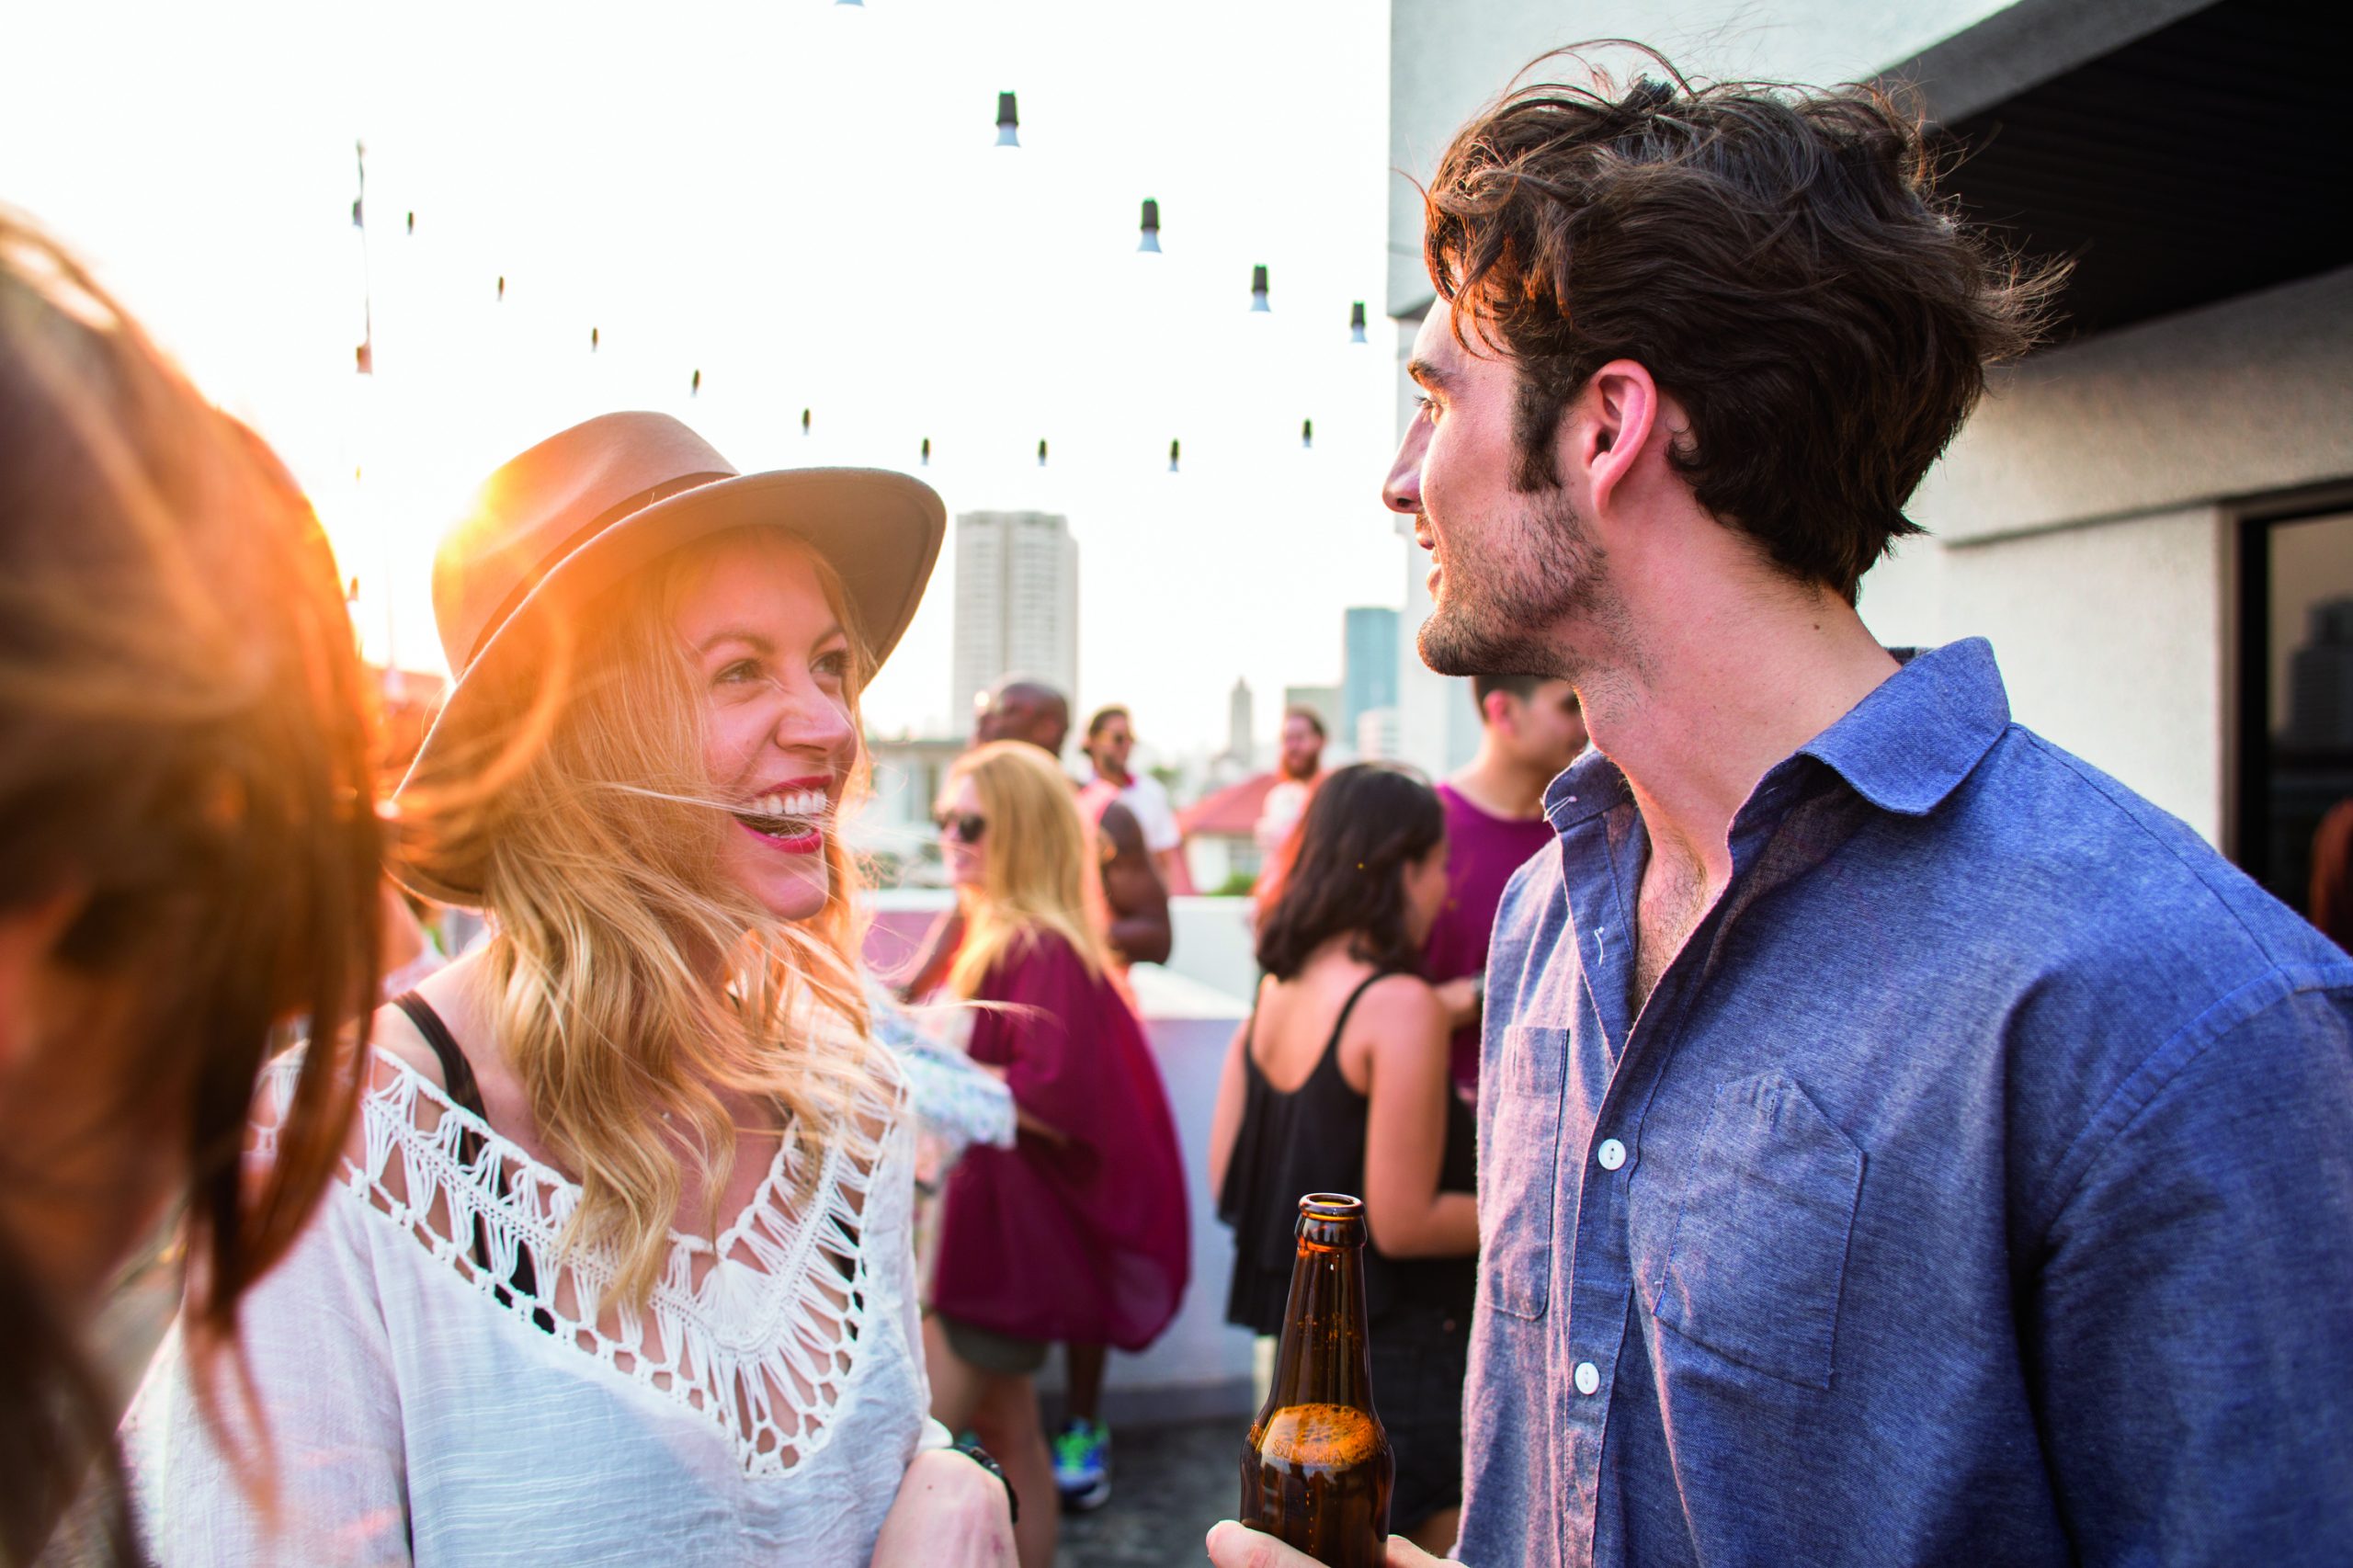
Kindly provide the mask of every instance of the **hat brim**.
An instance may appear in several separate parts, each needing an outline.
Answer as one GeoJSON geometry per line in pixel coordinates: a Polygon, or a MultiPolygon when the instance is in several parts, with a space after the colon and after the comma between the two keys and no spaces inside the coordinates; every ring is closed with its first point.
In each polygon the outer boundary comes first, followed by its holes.
{"type": "MultiPolygon", "coordinates": [[[[836,573],[866,642],[872,669],[879,669],[907,630],[937,562],[947,526],[944,505],[931,487],[910,476],[882,469],[816,468],[765,472],[718,480],[663,499],[607,527],[550,569],[455,677],[394,799],[449,765],[452,750],[483,732],[485,702],[497,673],[542,633],[551,616],[577,608],[671,551],[715,534],[745,528],[773,528],[808,543],[836,573]]],[[[412,891],[438,902],[470,905],[481,903],[483,851],[425,846],[394,867],[395,879],[412,891]]]]}

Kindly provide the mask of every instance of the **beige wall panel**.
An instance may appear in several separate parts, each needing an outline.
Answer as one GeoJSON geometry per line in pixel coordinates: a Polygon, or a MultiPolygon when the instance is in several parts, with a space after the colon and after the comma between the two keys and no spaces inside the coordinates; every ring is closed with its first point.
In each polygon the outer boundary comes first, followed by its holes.
{"type": "Polygon", "coordinates": [[[2223,815],[2223,522],[2215,508],[2200,508],[1943,550],[1937,592],[1940,642],[1982,634],[1994,644],[2017,720],[2117,778],[2219,845],[2223,815]]]}
{"type": "Polygon", "coordinates": [[[2353,476],[2353,267],[2116,332],[2040,355],[2000,375],[1992,392],[1915,497],[1910,514],[1948,542],[2167,508],[2200,500],[2244,496],[2353,476]]]}

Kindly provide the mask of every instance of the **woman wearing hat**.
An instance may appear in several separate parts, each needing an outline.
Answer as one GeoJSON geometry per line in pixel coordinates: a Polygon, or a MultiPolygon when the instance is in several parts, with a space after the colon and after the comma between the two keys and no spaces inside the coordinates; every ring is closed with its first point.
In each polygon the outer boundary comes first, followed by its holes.
{"type": "Polygon", "coordinates": [[[494,937],[382,1011],[342,1185],[286,1265],[248,1299],[245,1340],[256,1401],[226,1400],[217,1430],[199,1420],[190,1382],[167,1363],[151,1382],[139,1468],[162,1561],[329,1562],[642,1562],[666,1554],[702,1564],[1010,1562],[1009,1494],[984,1458],[955,1452],[928,1417],[910,1244],[911,1135],[902,1076],[869,1032],[858,964],[854,868],[835,827],[864,782],[858,693],[912,618],[944,530],[938,498],[907,476],[847,469],[740,474],[676,420],[638,413],[603,416],[548,440],[500,469],[435,561],[436,612],[457,680],[397,801],[415,845],[403,875],[425,895],[488,909],[494,937]],[[240,1484],[238,1453],[270,1453],[274,1499],[240,1484]]]}

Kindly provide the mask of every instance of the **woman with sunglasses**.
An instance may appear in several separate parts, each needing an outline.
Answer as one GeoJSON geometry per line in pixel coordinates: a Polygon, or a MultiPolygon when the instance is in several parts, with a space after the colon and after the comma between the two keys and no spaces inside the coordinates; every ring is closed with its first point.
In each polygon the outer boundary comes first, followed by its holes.
{"type": "Polygon", "coordinates": [[[870,1030],[858,954],[857,872],[838,829],[865,783],[858,695],[909,621],[937,553],[945,519],[937,495],[907,476],[849,469],[740,474],[682,424],[657,415],[610,415],[562,433],[505,465],[436,559],[436,610],[457,680],[400,793],[405,881],[429,898],[488,908],[494,935],[381,1012],[340,1187],[282,1269],[252,1296],[244,1318],[253,1400],[208,1426],[169,1358],[151,1381],[146,1500],[163,1562],[471,1564],[502,1562],[854,1564],[1009,1562],[1010,1500],[1000,1478],[929,1421],[910,1249],[913,1138],[904,1076],[870,1030]],[[228,1456],[265,1443],[279,1460],[274,1500],[239,1488],[228,1456]]]}
{"type": "MultiPolygon", "coordinates": [[[[1051,1499],[1054,1483],[1033,1383],[1051,1344],[1077,1342],[1140,1351],[1173,1319],[1188,1278],[1188,1256],[1183,1165],[1165,1091],[1136,1017],[1111,978],[1109,958],[1085,908],[1082,876],[1087,842],[1072,787],[1046,752],[1020,741],[1000,741],[969,751],[950,767],[938,812],[944,857],[958,892],[965,930],[945,989],[971,1005],[972,1059],[1002,1074],[1012,1092],[1020,1131],[1014,1149],[972,1148],[947,1180],[926,1335],[936,1416],[1001,1454],[1018,1493],[1051,1499]]],[[[1058,1526],[1051,1505],[1025,1513],[1017,1532],[1024,1568],[1048,1568],[1058,1526]]]]}

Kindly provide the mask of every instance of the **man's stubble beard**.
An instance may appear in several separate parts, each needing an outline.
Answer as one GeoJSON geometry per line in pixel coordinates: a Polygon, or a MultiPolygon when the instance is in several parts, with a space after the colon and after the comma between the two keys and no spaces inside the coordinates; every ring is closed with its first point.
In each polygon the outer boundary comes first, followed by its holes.
{"type": "Polygon", "coordinates": [[[1558,628],[1575,621],[1596,626],[1615,620],[1613,593],[1608,579],[1606,551],[1595,541],[1563,488],[1527,494],[1528,506],[1518,520],[1494,530],[1508,534],[1471,558],[1452,552],[1443,567],[1440,599],[1416,636],[1417,652],[1431,671],[1449,676],[1521,676],[1577,680],[1576,659],[1552,638],[1558,628]]]}

